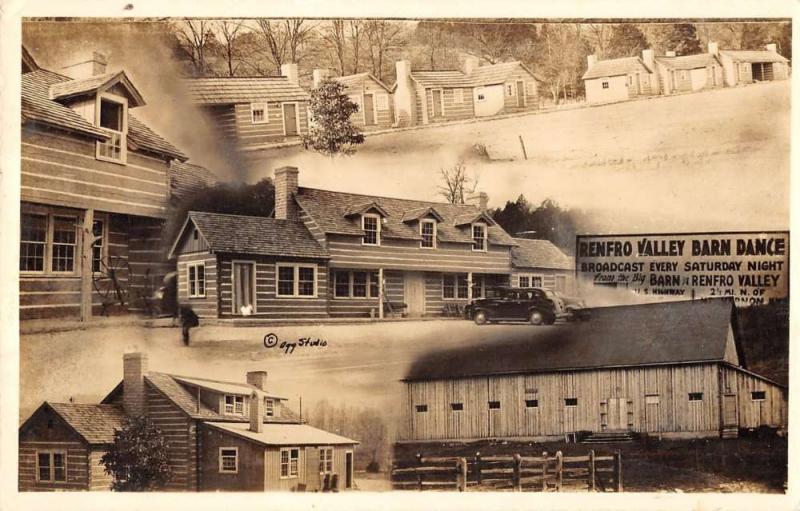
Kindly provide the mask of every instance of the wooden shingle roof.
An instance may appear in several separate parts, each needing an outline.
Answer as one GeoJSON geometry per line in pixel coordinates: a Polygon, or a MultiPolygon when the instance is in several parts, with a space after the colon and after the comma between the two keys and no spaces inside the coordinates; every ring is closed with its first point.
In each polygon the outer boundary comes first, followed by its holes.
{"type": "Polygon", "coordinates": [[[523,69],[533,78],[540,81],[525,65],[518,61],[514,61],[490,65],[480,66],[474,69],[470,75],[458,70],[428,71],[411,71],[411,77],[424,88],[451,87],[473,87],[494,85],[504,83],[519,69],[523,69]]]}
{"type": "Polygon", "coordinates": [[[307,101],[309,97],[308,93],[297,84],[290,82],[287,77],[260,77],[202,78],[188,79],[184,81],[189,93],[189,100],[196,105],[218,105],[274,101],[307,101]]]}
{"type": "Polygon", "coordinates": [[[170,166],[170,176],[171,196],[179,200],[190,198],[202,189],[212,187],[217,184],[218,180],[214,173],[202,166],[187,162],[173,161],[170,166]]]}
{"type": "Polygon", "coordinates": [[[473,87],[474,83],[471,78],[462,72],[457,70],[449,70],[445,71],[411,71],[411,78],[425,88],[450,87],[473,87]]]}
{"type": "Polygon", "coordinates": [[[86,94],[102,88],[106,88],[116,83],[121,83],[131,96],[132,100],[129,104],[129,107],[143,106],[145,102],[139,91],[135,88],[123,70],[101,75],[97,75],[81,79],[75,79],[54,83],[50,88],[50,98],[57,100],[86,94]]]}
{"type": "Polygon", "coordinates": [[[583,80],[622,75],[639,72],[645,72],[650,73],[651,71],[639,57],[626,57],[621,58],[598,61],[586,71],[582,77],[583,80]]]}
{"type": "Polygon", "coordinates": [[[268,446],[295,446],[318,445],[357,445],[358,441],[344,437],[304,424],[265,424],[262,431],[258,433],[251,431],[247,423],[215,423],[211,422],[207,425],[222,431],[268,446]]]}
{"type": "Polygon", "coordinates": [[[548,240],[536,239],[513,238],[518,245],[512,248],[512,266],[516,268],[539,268],[569,270],[575,270],[574,260],[568,256],[552,243],[548,240]]]}
{"type": "MultiPolygon", "coordinates": [[[[300,187],[294,198],[298,204],[325,233],[361,236],[363,232],[359,217],[349,217],[348,213],[355,206],[373,202],[386,212],[385,221],[381,226],[381,237],[411,240],[420,240],[418,226],[403,221],[408,219],[407,213],[432,208],[444,219],[437,226],[437,237],[440,242],[469,243],[473,242],[469,227],[456,227],[456,220],[466,215],[473,218],[482,213],[475,205],[439,203],[423,201],[373,196],[300,187]]],[[[514,245],[514,240],[500,227],[496,225],[488,227],[489,244],[510,246],[514,245]]]]}
{"type": "Polygon", "coordinates": [[[681,70],[687,70],[700,68],[704,68],[710,65],[721,65],[715,55],[707,53],[703,54],[691,55],[672,57],[656,57],[655,60],[660,63],[672,69],[681,70]]]}
{"type": "Polygon", "coordinates": [[[109,404],[94,404],[56,403],[48,402],[44,403],[51,408],[90,445],[114,443],[114,431],[122,428],[126,421],[126,417],[121,407],[109,404]]]}
{"type": "Polygon", "coordinates": [[[371,74],[366,72],[352,75],[337,77],[333,77],[332,80],[339,82],[347,88],[359,88],[364,80],[370,80],[377,84],[388,92],[391,92],[388,86],[371,74]]]}
{"type": "Polygon", "coordinates": [[[741,62],[760,63],[784,63],[789,62],[789,60],[775,52],[763,50],[721,50],[719,53],[730,57],[734,60],[741,62]]]}

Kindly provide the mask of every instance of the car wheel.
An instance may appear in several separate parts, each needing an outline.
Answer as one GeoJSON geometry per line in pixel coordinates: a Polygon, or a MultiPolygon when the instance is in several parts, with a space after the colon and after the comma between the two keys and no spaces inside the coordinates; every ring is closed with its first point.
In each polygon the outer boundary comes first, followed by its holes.
{"type": "Polygon", "coordinates": [[[545,316],[541,311],[537,310],[530,311],[529,322],[533,325],[540,325],[544,324],[545,320],[545,316]]]}
{"type": "Polygon", "coordinates": [[[485,312],[483,311],[478,311],[474,316],[474,322],[478,325],[484,325],[488,323],[487,317],[485,312]]]}

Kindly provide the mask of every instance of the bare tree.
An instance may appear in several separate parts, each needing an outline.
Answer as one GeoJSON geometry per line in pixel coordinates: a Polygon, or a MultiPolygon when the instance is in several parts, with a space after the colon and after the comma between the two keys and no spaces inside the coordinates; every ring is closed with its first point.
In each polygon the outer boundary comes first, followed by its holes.
{"type": "Polygon", "coordinates": [[[287,43],[288,39],[280,21],[271,21],[267,19],[257,19],[257,25],[260,30],[260,35],[266,48],[266,54],[276,68],[280,69],[285,60],[287,43]]]}
{"type": "Polygon", "coordinates": [[[349,23],[350,42],[352,49],[352,74],[356,74],[359,72],[360,64],[360,49],[361,45],[363,21],[357,20],[350,20],[349,23]]]}
{"type": "Polygon", "coordinates": [[[612,25],[605,23],[595,23],[586,25],[587,38],[593,49],[595,55],[601,60],[608,56],[608,48],[612,35],[612,25]]]}
{"type": "Polygon", "coordinates": [[[210,48],[214,44],[215,40],[212,30],[212,25],[210,21],[202,20],[193,20],[188,18],[173,25],[173,32],[177,39],[179,48],[188,60],[191,66],[193,75],[202,76],[208,72],[209,68],[208,57],[210,53],[210,48]]]}
{"type": "Polygon", "coordinates": [[[217,23],[217,28],[220,35],[220,40],[223,56],[225,60],[227,76],[231,77],[235,76],[240,63],[239,48],[237,44],[237,37],[243,26],[240,22],[232,20],[222,20],[217,23]]]}
{"type": "Polygon", "coordinates": [[[439,194],[452,204],[464,204],[469,196],[474,193],[477,188],[478,182],[477,176],[473,177],[469,174],[463,161],[458,160],[452,168],[440,168],[442,181],[443,185],[439,186],[439,194]]]}
{"type": "Polygon", "coordinates": [[[384,66],[389,50],[404,43],[403,26],[399,23],[382,20],[370,20],[365,23],[365,34],[367,39],[369,55],[372,72],[379,80],[383,80],[384,66]]]}
{"type": "Polygon", "coordinates": [[[328,49],[332,54],[332,59],[337,62],[339,74],[343,76],[347,74],[346,67],[346,43],[345,20],[335,19],[330,22],[323,32],[322,38],[328,49]]]}

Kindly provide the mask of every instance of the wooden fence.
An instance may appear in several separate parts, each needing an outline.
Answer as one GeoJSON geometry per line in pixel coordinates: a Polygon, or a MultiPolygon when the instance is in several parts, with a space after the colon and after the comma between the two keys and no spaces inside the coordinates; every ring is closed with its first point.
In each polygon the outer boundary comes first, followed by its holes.
{"type": "Polygon", "coordinates": [[[553,455],[543,452],[541,456],[483,456],[479,453],[472,457],[424,457],[418,454],[413,462],[394,465],[391,475],[393,488],[400,490],[450,490],[465,491],[471,487],[485,490],[546,491],[580,490],[621,492],[623,488],[621,455],[619,451],[611,455],[597,455],[593,450],[583,456],[564,456],[560,450],[553,455]]]}

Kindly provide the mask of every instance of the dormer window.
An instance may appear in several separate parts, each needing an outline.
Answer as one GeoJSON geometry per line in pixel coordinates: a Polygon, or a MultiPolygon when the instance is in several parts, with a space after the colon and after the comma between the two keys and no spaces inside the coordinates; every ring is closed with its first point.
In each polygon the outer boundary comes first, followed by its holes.
{"type": "Polygon", "coordinates": [[[362,226],[364,233],[362,240],[362,245],[380,245],[380,234],[381,224],[379,215],[373,214],[364,214],[362,217],[362,226]]]}
{"type": "Polygon", "coordinates": [[[420,222],[421,248],[431,249],[436,248],[437,223],[433,220],[423,220],[420,222]]]}
{"type": "Polygon", "coordinates": [[[275,402],[274,400],[270,398],[266,398],[265,401],[265,416],[268,417],[274,417],[275,413],[275,402]]]}
{"type": "Polygon", "coordinates": [[[100,160],[122,163],[126,163],[127,147],[127,98],[108,94],[99,94],[96,105],[96,125],[109,134],[109,140],[97,141],[96,158],[100,160]]]}
{"type": "Polygon", "coordinates": [[[244,415],[244,396],[230,395],[224,395],[224,413],[234,415],[232,414],[240,415],[244,415]]]}
{"type": "Polygon", "coordinates": [[[485,224],[481,223],[472,224],[473,251],[486,251],[487,247],[487,228],[485,224]]]}

